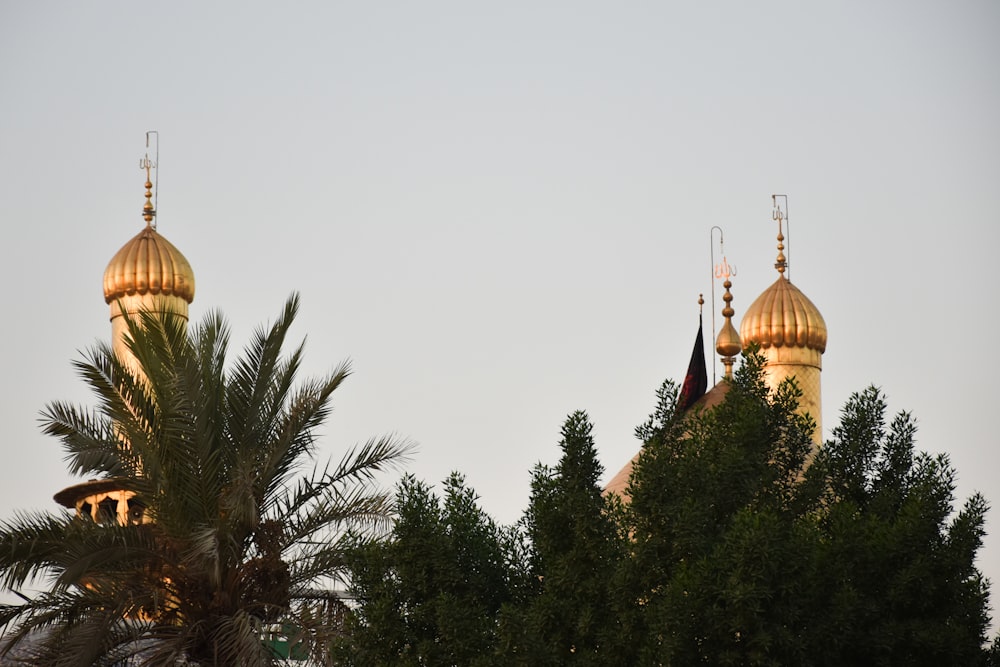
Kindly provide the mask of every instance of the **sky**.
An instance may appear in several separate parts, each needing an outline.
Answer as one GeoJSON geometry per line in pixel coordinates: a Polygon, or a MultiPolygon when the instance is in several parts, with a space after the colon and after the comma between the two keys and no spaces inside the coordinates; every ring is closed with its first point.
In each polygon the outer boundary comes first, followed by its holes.
{"type": "Polygon", "coordinates": [[[787,194],[790,279],[821,309],[830,333],[822,374],[825,437],[850,394],[874,383],[886,393],[891,412],[911,411],[918,421],[918,449],[948,455],[957,471],[957,504],[978,490],[993,504],[979,567],[1000,582],[1000,449],[993,421],[996,400],[994,340],[1000,331],[993,269],[1000,235],[1000,7],[994,0],[948,2],[502,2],[0,2],[0,215],[6,314],[0,337],[7,359],[0,383],[3,464],[0,468],[0,517],[21,509],[56,509],[51,495],[72,483],[57,441],[40,433],[38,412],[51,400],[94,403],[70,365],[83,349],[111,335],[101,276],[116,250],[140,231],[147,130],[159,132],[158,230],[188,257],[198,280],[192,319],[219,308],[230,319],[236,351],[298,291],[303,299],[294,339],[306,338],[305,376],[322,375],[349,358],[355,373],[337,392],[317,452],[324,461],[373,436],[392,432],[418,444],[407,470],[431,483],[460,470],[498,522],[514,523],[527,505],[532,466],[557,462],[560,424],[574,409],[588,410],[607,480],[639,449],[632,430],[652,411],[660,382],[684,376],[698,324],[698,294],[705,294],[706,339],[712,339],[713,252],[732,264],[735,319],[776,279],[772,193],[787,194]]]}

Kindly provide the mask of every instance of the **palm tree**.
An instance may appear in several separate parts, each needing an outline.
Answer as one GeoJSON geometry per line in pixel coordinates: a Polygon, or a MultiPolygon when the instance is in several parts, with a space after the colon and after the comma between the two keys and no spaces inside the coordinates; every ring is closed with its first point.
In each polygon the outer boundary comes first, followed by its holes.
{"type": "Polygon", "coordinates": [[[331,394],[350,373],[345,363],[323,378],[296,383],[303,346],[283,355],[282,347],[299,305],[293,294],[273,326],[259,328],[241,358],[228,367],[229,331],[221,314],[211,314],[189,334],[182,318],[144,313],[128,322],[128,344],[137,364],[118,358],[107,343],[94,346],[74,365],[99,400],[92,410],[54,402],[43,411],[44,431],[61,439],[72,472],[116,481],[132,493],[147,518],[135,525],[102,525],[67,513],[23,512],[0,524],[0,589],[13,591],[44,581],[44,591],[20,604],[0,605],[0,624],[4,629],[0,656],[27,655],[32,664],[61,665],[125,664],[268,665],[278,660],[262,637],[278,624],[318,655],[332,631],[309,599],[343,575],[345,549],[360,536],[383,532],[391,515],[391,498],[375,485],[374,474],[403,461],[409,446],[393,437],[375,438],[346,452],[337,465],[314,466],[314,433],[329,414],[331,394]]]}

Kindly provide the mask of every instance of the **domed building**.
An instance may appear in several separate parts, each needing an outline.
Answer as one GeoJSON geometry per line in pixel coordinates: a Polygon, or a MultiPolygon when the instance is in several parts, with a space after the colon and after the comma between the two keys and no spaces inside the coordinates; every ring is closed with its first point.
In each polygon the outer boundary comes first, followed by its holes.
{"type": "MultiPolygon", "coordinates": [[[[779,278],[755,299],[744,316],[738,333],[732,322],[735,311],[732,306],[731,282],[727,276],[723,284],[725,305],[722,311],[724,323],[716,339],[716,349],[725,368],[723,379],[690,406],[688,410],[705,410],[721,403],[729,389],[736,357],[751,344],[756,344],[765,358],[765,382],[773,392],[786,378],[793,377],[802,392],[798,412],[809,414],[817,424],[812,438],[816,447],[822,445],[822,399],[821,384],[822,356],[826,348],[828,327],[818,308],[785,276],[787,269],[780,209],[777,216],[779,223],[776,268],[779,278]]],[[[638,452],[606,485],[604,492],[617,494],[628,501],[627,489],[634,464],[639,456],[638,452]]]]}
{"type": "MultiPolygon", "coordinates": [[[[126,317],[136,317],[142,312],[175,314],[187,321],[189,304],[194,300],[195,280],[192,268],[182,253],[157,231],[154,222],[156,213],[152,200],[152,186],[149,170],[153,165],[146,159],[145,202],[142,213],[146,226],[113,256],[106,268],[103,281],[105,302],[109,304],[113,348],[118,357],[135,371],[138,365],[126,342],[127,325],[126,317]]],[[[63,489],[54,496],[55,501],[75,511],[79,517],[88,517],[100,523],[142,523],[148,520],[142,506],[136,501],[126,479],[92,480],[63,489]]]]}

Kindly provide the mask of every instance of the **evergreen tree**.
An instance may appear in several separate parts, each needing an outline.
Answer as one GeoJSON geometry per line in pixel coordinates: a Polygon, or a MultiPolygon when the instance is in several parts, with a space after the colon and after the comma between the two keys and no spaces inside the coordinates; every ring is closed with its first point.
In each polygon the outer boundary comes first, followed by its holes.
{"type": "Polygon", "coordinates": [[[445,483],[444,501],[433,493],[430,487],[408,475],[399,485],[397,497],[398,519],[390,540],[360,545],[353,558],[353,589],[359,605],[351,625],[351,635],[338,652],[345,664],[369,666],[384,665],[491,665],[498,640],[498,618],[501,606],[511,601],[516,590],[512,575],[524,567],[514,565],[520,557],[516,535],[498,525],[478,507],[476,493],[466,486],[461,475],[453,474],[445,483]]]}
{"type": "Polygon", "coordinates": [[[361,596],[353,664],[560,665],[996,665],[1000,643],[984,648],[988,604],[987,585],[973,563],[981,543],[986,506],[976,494],[954,513],[954,472],[947,459],[914,452],[915,422],[904,412],[886,426],[884,397],[874,388],[851,397],[831,440],[817,451],[812,440],[814,421],[798,413],[799,390],[791,379],[772,392],[764,383],[762,356],[750,351],[716,407],[678,413],[676,385],[667,381],[658,391],[655,411],[635,432],[645,442],[629,483],[630,504],[603,497],[597,484],[601,474],[587,414],[574,412],[563,425],[559,464],[534,469],[530,504],[523,521],[527,558],[518,533],[501,531],[476,507],[474,494],[456,477],[448,482],[444,506],[425,486],[408,479],[399,495],[400,520],[390,544],[373,544],[358,552],[354,578],[361,596]]]}
{"type": "Polygon", "coordinates": [[[631,500],[627,514],[634,543],[634,556],[626,568],[626,586],[635,601],[629,623],[636,640],[634,660],[640,664],[697,664],[801,664],[805,646],[795,629],[808,611],[790,587],[799,586],[809,571],[810,526],[797,521],[816,508],[819,493],[800,475],[811,448],[812,421],[796,414],[798,391],[791,382],[770,396],[762,379],[763,358],[752,354],[738,371],[723,402],[713,409],[678,415],[674,409],[676,392],[671,383],[660,389],[657,410],[636,432],[646,440],[630,483],[631,500]]]}
{"type": "Polygon", "coordinates": [[[873,387],[852,396],[843,410],[841,421],[808,472],[829,484],[820,523],[822,538],[818,553],[825,612],[813,626],[812,637],[826,649],[817,664],[926,665],[974,665],[983,659],[983,644],[988,623],[988,585],[973,563],[984,534],[986,502],[978,493],[967,500],[961,510],[954,514],[955,473],[946,456],[914,453],[915,420],[907,413],[899,413],[886,429],[886,401],[881,392],[873,387]]]}
{"type": "MultiPolygon", "coordinates": [[[[586,413],[579,411],[569,415],[562,428],[562,458],[554,469],[539,465],[533,473],[531,502],[525,517],[530,557],[530,577],[534,590],[523,606],[508,610],[507,617],[516,616],[521,622],[523,636],[518,647],[520,657],[527,657],[526,664],[565,665],[609,665],[621,635],[613,603],[612,576],[625,552],[625,541],[619,533],[616,512],[620,507],[616,500],[603,498],[598,481],[604,470],[598,460],[592,434],[592,426],[586,413]]],[[[511,620],[509,627],[517,625],[511,620]]]]}
{"type": "Polygon", "coordinates": [[[986,661],[987,587],[973,561],[981,543],[986,506],[977,493],[954,515],[954,472],[945,457],[914,453],[914,421],[904,412],[885,429],[885,398],[874,388],[853,396],[844,409],[841,423],[810,464],[812,421],[796,414],[798,393],[792,381],[769,393],[763,382],[761,357],[750,353],[717,408],[677,416],[673,384],[664,384],[654,416],[636,431],[646,440],[631,482],[627,515],[635,552],[625,566],[624,586],[633,603],[623,620],[637,641],[631,664],[804,665],[976,665],[986,661]]]}

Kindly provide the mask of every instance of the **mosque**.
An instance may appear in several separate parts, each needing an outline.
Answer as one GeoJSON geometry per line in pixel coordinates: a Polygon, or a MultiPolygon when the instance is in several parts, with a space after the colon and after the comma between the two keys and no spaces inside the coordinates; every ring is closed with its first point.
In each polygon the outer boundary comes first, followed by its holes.
{"type": "MultiPolygon", "coordinates": [[[[822,444],[822,416],[821,383],[822,358],[827,342],[827,326],[819,310],[785,275],[787,268],[781,210],[776,208],[776,218],[779,222],[776,267],[778,279],[755,299],[745,314],[738,334],[732,322],[735,311],[732,307],[731,281],[727,275],[724,284],[724,324],[716,339],[716,348],[725,369],[723,379],[694,402],[689,409],[697,410],[710,408],[720,403],[729,390],[735,359],[745,347],[756,342],[766,360],[765,383],[773,391],[787,378],[794,377],[802,393],[799,404],[799,412],[809,414],[816,423],[813,439],[815,448],[822,444]]],[[[606,484],[605,493],[615,493],[624,498],[628,498],[627,488],[634,464],[638,457],[638,453],[606,484]]]]}
{"type": "MultiPolygon", "coordinates": [[[[776,208],[778,224],[776,270],[779,276],[749,307],[737,332],[732,320],[735,313],[729,277],[724,281],[724,323],[716,339],[716,348],[725,369],[723,379],[694,402],[690,409],[707,409],[721,402],[729,389],[735,359],[748,344],[757,343],[766,360],[765,377],[767,385],[774,390],[787,377],[795,377],[802,392],[799,410],[811,415],[817,424],[813,437],[816,447],[821,444],[822,432],[821,368],[827,340],[826,324],[817,306],[785,276],[787,269],[781,211],[776,208]]],[[[146,226],[113,256],[104,273],[104,298],[109,307],[114,351],[134,368],[137,363],[126,343],[126,315],[133,316],[143,311],[173,313],[187,320],[189,304],[194,300],[195,280],[192,268],[181,252],[156,231],[150,170],[154,165],[147,157],[142,164],[146,168],[145,201],[142,213],[146,226]]],[[[58,503],[100,523],[139,524],[150,520],[125,479],[90,480],[64,489],[53,497],[58,503]]],[[[625,496],[636,455],[608,482],[605,491],[625,496]]]]}
{"type": "MultiPolygon", "coordinates": [[[[699,396],[688,409],[707,409],[721,402],[730,388],[734,361],[747,344],[757,343],[766,359],[765,378],[769,387],[776,388],[785,378],[794,376],[802,391],[800,411],[809,413],[818,425],[813,437],[816,446],[820,445],[822,420],[820,375],[827,338],[826,325],[817,307],[785,276],[787,268],[779,213],[777,280],[754,301],[744,316],[738,333],[733,323],[732,284],[728,276],[724,282],[724,323],[716,339],[716,348],[725,369],[723,379],[706,393],[707,378],[701,381],[699,396]]],[[[104,297],[110,308],[113,351],[134,371],[139,363],[127,345],[127,319],[143,312],[175,314],[187,322],[189,307],[195,296],[194,272],[183,254],[157,231],[150,170],[154,165],[147,157],[143,164],[146,169],[144,219],[146,226],[112,257],[103,275],[104,297]]],[[[126,477],[90,480],[59,491],[53,498],[60,504],[99,524],[139,525],[153,521],[126,477]]],[[[604,492],[617,493],[624,498],[637,454],[609,482],[604,492]]],[[[265,638],[276,653],[295,660],[302,658],[282,633],[265,638]]],[[[341,624],[347,609],[339,592],[320,591],[309,594],[332,604],[341,624]]],[[[704,350],[696,346],[704,375],[704,350]]],[[[699,329],[698,346],[703,342],[699,329]]]]}

